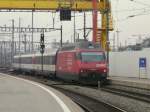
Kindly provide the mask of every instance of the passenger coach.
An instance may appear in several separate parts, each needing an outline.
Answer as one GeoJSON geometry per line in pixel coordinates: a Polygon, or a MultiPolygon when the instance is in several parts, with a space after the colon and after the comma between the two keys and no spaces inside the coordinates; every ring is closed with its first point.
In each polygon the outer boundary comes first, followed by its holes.
{"type": "Polygon", "coordinates": [[[16,56],[14,57],[14,61],[13,65],[15,69],[34,73],[32,72],[40,73],[44,75],[51,76],[56,76],[56,77],[70,81],[83,81],[87,83],[97,83],[98,80],[105,80],[107,77],[107,70],[108,72],[106,60],[105,53],[104,51],[100,49],[99,45],[95,44],[91,43],[93,42],[83,41],[85,42],[80,42],[73,44],[69,44],[59,49],[54,49],[44,53],[43,60],[43,72],[41,72],[42,65],[41,61],[42,62],[41,54],[39,53],[32,54],[28,55],[24,55],[16,56]]]}
{"type": "Polygon", "coordinates": [[[14,56],[14,60],[13,67],[17,70],[21,70],[21,71],[33,73],[33,72],[35,73],[36,71],[36,74],[40,74],[42,73],[44,75],[51,75],[55,74],[56,59],[56,55],[57,49],[56,50],[54,49],[52,50],[49,51],[51,52],[47,51],[48,52],[44,53],[43,58],[43,66],[42,63],[42,58],[40,53],[20,55],[14,56]],[[43,67],[43,73],[42,70],[42,65],[43,67]]]}

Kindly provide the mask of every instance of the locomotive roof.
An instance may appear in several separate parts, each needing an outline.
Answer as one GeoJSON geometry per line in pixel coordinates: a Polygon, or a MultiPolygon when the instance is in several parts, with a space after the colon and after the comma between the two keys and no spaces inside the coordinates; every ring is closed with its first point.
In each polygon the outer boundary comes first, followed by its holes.
{"type": "Polygon", "coordinates": [[[68,44],[60,48],[61,51],[71,50],[75,50],[77,48],[81,49],[85,49],[96,50],[94,49],[98,50],[102,50],[99,44],[88,41],[83,41],[79,42],[70,44],[68,44]]]}
{"type": "MultiPolygon", "coordinates": [[[[103,49],[99,46],[101,45],[88,41],[80,41],[82,42],[78,42],[65,45],[59,49],[60,51],[68,51],[75,50],[77,48],[87,50],[102,50],[103,52],[103,49]]],[[[44,56],[53,55],[55,55],[58,50],[58,49],[56,48],[54,49],[49,49],[45,50],[44,56]]],[[[37,56],[41,56],[41,53],[39,52],[35,53],[29,54],[21,54],[21,57],[28,57],[37,56]]],[[[20,57],[20,55],[16,55],[16,56],[13,57],[16,58],[20,57]]]]}

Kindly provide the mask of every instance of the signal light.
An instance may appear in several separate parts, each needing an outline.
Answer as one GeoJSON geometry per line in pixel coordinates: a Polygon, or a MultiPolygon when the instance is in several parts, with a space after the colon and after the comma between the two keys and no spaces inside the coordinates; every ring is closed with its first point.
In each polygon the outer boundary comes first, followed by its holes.
{"type": "Polygon", "coordinates": [[[41,34],[40,43],[40,50],[41,54],[43,54],[45,49],[44,38],[44,33],[41,34]]]}
{"type": "Polygon", "coordinates": [[[71,10],[68,8],[64,9],[60,9],[60,20],[63,21],[71,21],[71,10]]]}
{"type": "Polygon", "coordinates": [[[41,48],[44,49],[45,49],[45,45],[41,45],[41,48]]]}
{"type": "Polygon", "coordinates": [[[44,42],[44,34],[42,32],[41,37],[41,42],[44,42]]]}
{"type": "Polygon", "coordinates": [[[105,69],[102,71],[105,73],[108,71],[105,69]]]}
{"type": "Polygon", "coordinates": [[[83,73],[83,70],[80,70],[81,73],[83,73]]]}

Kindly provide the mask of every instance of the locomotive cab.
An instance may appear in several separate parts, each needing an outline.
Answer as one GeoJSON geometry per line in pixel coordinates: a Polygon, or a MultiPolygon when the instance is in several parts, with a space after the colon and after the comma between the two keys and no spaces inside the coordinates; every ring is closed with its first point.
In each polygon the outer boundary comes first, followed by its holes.
{"type": "Polygon", "coordinates": [[[97,81],[106,79],[107,75],[107,65],[104,51],[100,49],[100,46],[91,42],[85,41],[81,42],[79,42],[74,44],[66,45],[68,46],[63,46],[58,52],[56,68],[56,75],[61,78],[71,80],[84,81],[88,83],[92,82],[94,82],[96,85],[97,81]]]}
{"type": "Polygon", "coordinates": [[[77,53],[77,58],[78,56],[77,60],[79,61],[77,61],[79,69],[78,70],[80,71],[78,71],[80,79],[80,80],[93,81],[103,80],[106,79],[107,75],[107,65],[106,61],[105,54],[103,51],[95,51],[97,50],[93,51],[94,50],[89,51],[88,49],[88,51],[82,50],[84,51],[80,51],[80,53],[77,53]]]}

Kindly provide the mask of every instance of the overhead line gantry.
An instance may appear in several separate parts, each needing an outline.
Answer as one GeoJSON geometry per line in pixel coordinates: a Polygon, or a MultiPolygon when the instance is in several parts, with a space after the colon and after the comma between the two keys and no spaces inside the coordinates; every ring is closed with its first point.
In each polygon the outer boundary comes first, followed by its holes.
{"type": "MultiPolygon", "coordinates": [[[[73,10],[92,10],[93,8],[93,6],[91,0],[0,0],[0,9],[19,9],[34,10],[34,9],[37,10],[58,10],[60,8],[70,7],[72,11],[73,10]]],[[[102,0],[97,4],[98,6],[98,10],[102,10],[104,9],[103,2],[104,4],[104,0],[102,0]]]]}
{"type": "MultiPolygon", "coordinates": [[[[56,11],[61,9],[68,8],[73,11],[91,11],[96,10],[100,12],[102,16],[101,23],[101,28],[98,28],[97,23],[97,15],[96,13],[94,18],[93,16],[93,33],[97,33],[93,35],[93,41],[98,42],[99,42],[104,49],[106,49],[107,40],[106,35],[107,37],[107,32],[106,28],[108,28],[107,25],[107,17],[106,19],[107,13],[106,15],[107,9],[111,9],[111,7],[110,2],[107,2],[107,0],[0,0],[0,9],[15,10],[50,10],[56,10],[56,11]]],[[[109,17],[109,30],[113,30],[112,23],[111,11],[110,10],[109,17]]]]}

